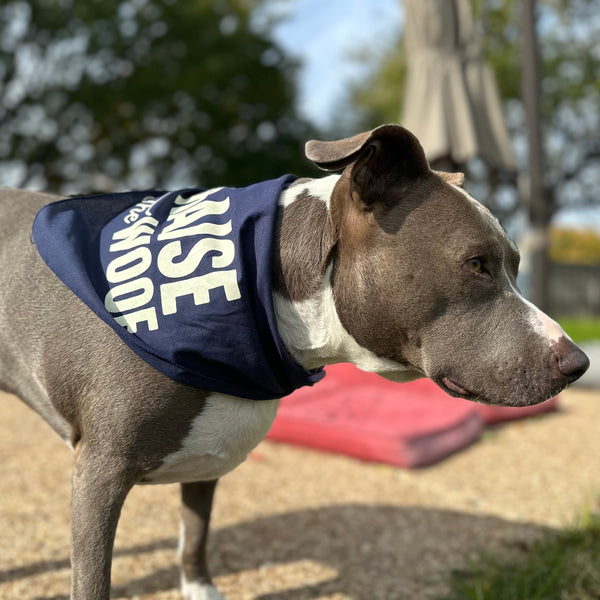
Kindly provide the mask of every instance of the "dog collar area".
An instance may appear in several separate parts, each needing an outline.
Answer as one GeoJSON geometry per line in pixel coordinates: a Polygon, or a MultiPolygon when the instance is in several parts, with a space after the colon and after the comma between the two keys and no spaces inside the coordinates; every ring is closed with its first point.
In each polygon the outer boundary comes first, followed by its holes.
{"type": "Polygon", "coordinates": [[[162,191],[131,192],[70,198],[49,204],[39,211],[33,224],[33,239],[39,253],[51,270],[100,318],[109,325],[132,350],[153,367],[174,380],[202,389],[257,400],[282,397],[303,386],[314,384],[325,376],[322,369],[308,371],[296,362],[286,349],[278,333],[272,297],[271,268],[279,195],[296,178],[290,175],[243,188],[187,189],[166,192],[162,191]]]}

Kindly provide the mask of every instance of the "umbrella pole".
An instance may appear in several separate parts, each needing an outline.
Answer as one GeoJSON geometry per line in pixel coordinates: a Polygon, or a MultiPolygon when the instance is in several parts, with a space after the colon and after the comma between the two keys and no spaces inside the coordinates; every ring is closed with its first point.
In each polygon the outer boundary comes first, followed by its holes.
{"type": "Polygon", "coordinates": [[[551,212],[544,183],[544,151],[543,147],[540,108],[540,89],[541,85],[540,70],[540,60],[536,26],[536,0],[523,0],[523,53],[522,90],[529,141],[529,196],[527,204],[531,231],[531,286],[529,295],[532,301],[545,312],[548,308],[548,281],[549,269],[548,248],[549,244],[548,227],[551,217],[551,212]]]}

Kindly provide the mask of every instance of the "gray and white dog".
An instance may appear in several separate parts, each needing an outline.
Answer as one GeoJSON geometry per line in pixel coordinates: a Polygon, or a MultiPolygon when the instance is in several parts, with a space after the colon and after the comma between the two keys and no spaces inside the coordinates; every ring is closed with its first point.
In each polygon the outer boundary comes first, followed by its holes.
{"type": "MultiPolygon", "coordinates": [[[[344,172],[318,179],[298,179],[281,194],[272,268],[273,300],[279,333],[290,354],[307,370],[338,362],[349,362],[397,382],[428,376],[451,395],[498,405],[526,406],[547,400],[580,377],[589,365],[588,359],[555,322],[522,297],[516,286],[519,252],[491,213],[461,189],[462,175],[432,172],[417,139],[401,126],[386,125],[350,138],[331,142],[309,141],[306,156],[324,170],[344,172]]],[[[255,401],[191,387],[168,378],[138,357],[105,322],[88,309],[46,266],[31,240],[32,222],[39,209],[58,198],[40,193],[2,189],[0,193],[0,387],[17,395],[42,416],[74,451],[72,502],[72,600],[107,600],[109,596],[112,548],[121,507],[132,486],[142,483],[180,482],[183,502],[180,550],[182,593],[189,600],[224,599],[212,584],[206,564],[205,546],[216,479],[236,467],[269,431],[280,400],[255,401]]]]}

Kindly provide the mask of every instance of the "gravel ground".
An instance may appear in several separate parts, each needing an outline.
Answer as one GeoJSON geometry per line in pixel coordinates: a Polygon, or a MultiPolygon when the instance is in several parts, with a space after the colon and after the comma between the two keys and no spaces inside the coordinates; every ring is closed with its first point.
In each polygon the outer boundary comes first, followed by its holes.
{"type": "MultiPolygon", "coordinates": [[[[489,430],[478,443],[433,467],[410,472],[264,441],[243,465],[223,479],[218,487],[210,547],[210,561],[217,585],[230,600],[431,600],[446,592],[451,570],[464,568],[480,549],[508,552],[557,527],[573,524],[585,507],[595,510],[600,490],[600,434],[600,393],[576,388],[561,395],[561,412],[489,430]]],[[[0,395],[0,463],[2,467],[2,490],[0,500],[0,599],[65,599],[69,584],[69,499],[71,457],[68,449],[35,414],[11,396],[0,395]]],[[[113,598],[178,599],[176,553],[178,522],[178,486],[136,487],[127,500],[120,523],[113,565],[113,598]]]]}

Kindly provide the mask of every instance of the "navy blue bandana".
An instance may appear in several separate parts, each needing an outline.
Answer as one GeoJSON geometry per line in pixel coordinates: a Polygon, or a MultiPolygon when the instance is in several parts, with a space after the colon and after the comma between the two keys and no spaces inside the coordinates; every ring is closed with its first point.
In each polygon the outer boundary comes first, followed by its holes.
{"type": "Polygon", "coordinates": [[[52,270],[86,305],[115,330],[127,345],[150,365],[176,381],[203,389],[257,400],[281,397],[304,385],[312,385],[324,376],[322,369],[309,372],[296,362],[286,350],[278,334],[272,299],[271,264],[279,195],[295,178],[286,176],[245,188],[189,189],[167,192],[133,192],[66,199],[45,206],[36,217],[33,228],[33,239],[42,258],[52,270]]]}

